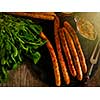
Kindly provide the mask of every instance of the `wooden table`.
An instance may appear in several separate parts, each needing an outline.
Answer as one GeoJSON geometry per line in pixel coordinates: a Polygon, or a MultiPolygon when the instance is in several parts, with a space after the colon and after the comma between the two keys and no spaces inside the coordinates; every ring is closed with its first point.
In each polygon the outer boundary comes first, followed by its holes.
{"type": "MultiPolygon", "coordinates": [[[[45,83],[41,81],[40,80],[38,76],[37,76],[35,72],[31,73],[30,70],[30,64],[24,64],[15,71],[11,71],[10,73],[10,77],[7,83],[0,84],[1,87],[47,87],[49,86],[45,83]]],[[[100,67],[99,65],[98,69],[93,78],[87,81],[87,85],[84,86],[86,87],[99,87],[100,85],[100,67]]]]}
{"type": "Polygon", "coordinates": [[[44,87],[48,85],[39,80],[39,78],[34,71],[32,73],[31,71],[31,67],[30,63],[26,63],[28,64],[24,64],[19,67],[16,71],[10,71],[10,74],[9,79],[6,83],[0,84],[0,86],[7,87],[34,87],[32,86],[37,87],[44,87]]]}

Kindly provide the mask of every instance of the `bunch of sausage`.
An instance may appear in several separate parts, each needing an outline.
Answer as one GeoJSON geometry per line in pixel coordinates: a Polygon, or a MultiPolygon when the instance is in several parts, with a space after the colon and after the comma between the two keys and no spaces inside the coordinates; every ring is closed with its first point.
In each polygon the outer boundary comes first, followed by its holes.
{"type": "Polygon", "coordinates": [[[52,45],[48,39],[44,34],[42,31],[40,35],[43,39],[48,40],[47,44],[46,42],[46,45],[50,53],[53,65],[55,80],[56,86],[61,86],[61,74],[59,68],[60,70],[59,66],[61,67],[61,69],[65,83],[68,85],[71,83],[70,77],[68,71],[68,69],[70,73],[73,78],[76,77],[77,79],[77,80],[81,81],[83,78],[83,74],[87,73],[87,67],[84,55],[78,38],[76,33],[72,26],[66,21],[63,22],[63,26],[64,27],[60,28],[60,21],[58,17],[56,15],[54,22],[54,35],[56,47],[57,52],[57,56],[52,45]],[[64,52],[64,56],[63,54],[62,52],[64,52]],[[64,58],[65,55],[65,60],[64,58]],[[67,60],[67,65],[66,63],[67,60]],[[58,60],[57,58],[58,56],[58,60]],[[59,60],[59,64],[58,63],[59,60]]]}
{"type": "Polygon", "coordinates": [[[40,33],[40,37],[47,41],[46,45],[50,53],[53,65],[55,80],[56,86],[61,86],[61,79],[60,66],[63,74],[64,80],[67,85],[69,85],[71,82],[68,71],[68,69],[72,77],[77,77],[77,78],[80,82],[83,78],[83,74],[87,73],[87,67],[84,55],[82,50],[81,47],[79,40],[75,31],[71,25],[66,20],[63,24],[63,26],[64,27],[60,28],[60,22],[59,17],[56,16],[56,14],[51,12],[43,13],[35,12],[37,13],[33,12],[31,13],[19,12],[11,12],[7,14],[12,14],[20,16],[25,16],[35,18],[49,20],[54,20],[54,35],[56,47],[57,55],[56,54],[53,47],[51,43],[43,32],[40,33]],[[64,52],[64,56],[63,54],[62,52],[64,52]],[[65,55],[65,60],[64,58],[65,55]],[[66,64],[67,61],[67,66],[66,64]],[[59,61],[59,65],[58,63],[59,61]]]}

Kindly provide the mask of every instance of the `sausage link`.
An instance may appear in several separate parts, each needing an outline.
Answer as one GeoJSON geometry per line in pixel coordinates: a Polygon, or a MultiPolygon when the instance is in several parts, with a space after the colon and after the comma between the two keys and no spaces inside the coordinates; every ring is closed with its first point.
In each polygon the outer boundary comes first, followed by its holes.
{"type": "Polygon", "coordinates": [[[61,80],[59,68],[56,55],[51,43],[50,42],[46,36],[45,36],[43,32],[41,32],[40,35],[41,38],[45,40],[47,40],[47,41],[46,45],[50,53],[53,65],[54,72],[56,84],[58,86],[62,85],[61,84],[61,80]]]}
{"type": "Polygon", "coordinates": [[[55,14],[46,13],[40,12],[5,12],[8,14],[19,16],[25,16],[33,18],[41,19],[48,20],[54,20],[54,18],[55,14]]]}
{"type": "Polygon", "coordinates": [[[62,54],[61,46],[58,32],[59,28],[59,24],[60,26],[59,21],[59,19],[56,15],[54,22],[54,34],[56,47],[58,56],[59,62],[61,66],[61,68],[63,75],[65,81],[67,85],[70,84],[70,78],[68,74],[67,68],[62,54]]]}
{"type": "Polygon", "coordinates": [[[63,27],[62,29],[65,34],[66,39],[68,44],[69,50],[70,48],[71,55],[73,58],[73,59],[75,66],[77,74],[77,76],[78,80],[82,80],[83,77],[81,68],[79,60],[78,55],[76,51],[76,49],[73,41],[69,33],[66,29],[66,28],[63,27]]]}
{"type": "Polygon", "coordinates": [[[66,59],[68,63],[68,65],[71,75],[75,77],[76,75],[76,71],[74,67],[72,59],[70,53],[67,43],[66,39],[65,38],[64,31],[63,33],[62,29],[59,29],[59,33],[61,41],[62,47],[64,51],[66,59]]]}
{"type": "Polygon", "coordinates": [[[81,46],[78,38],[75,31],[71,25],[66,21],[64,23],[64,27],[66,27],[66,28],[70,34],[73,39],[74,43],[75,43],[75,47],[76,47],[79,58],[82,69],[83,73],[86,73],[87,71],[87,67],[85,59],[81,46]]]}

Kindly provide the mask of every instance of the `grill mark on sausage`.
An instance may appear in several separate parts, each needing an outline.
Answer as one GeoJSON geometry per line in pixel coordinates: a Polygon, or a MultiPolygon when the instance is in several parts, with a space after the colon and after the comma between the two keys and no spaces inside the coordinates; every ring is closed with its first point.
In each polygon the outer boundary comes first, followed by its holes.
{"type": "Polygon", "coordinates": [[[68,63],[68,67],[72,76],[75,77],[76,75],[76,71],[74,67],[71,55],[68,47],[67,42],[65,38],[64,33],[61,28],[60,30],[59,28],[59,33],[60,37],[63,50],[65,54],[66,59],[68,63]]]}
{"type": "Polygon", "coordinates": [[[43,32],[41,32],[40,35],[41,38],[45,40],[47,40],[47,41],[46,45],[50,53],[53,65],[54,72],[56,85],[59,86],[61,85],[61,80],[59,68],[57,58],[54,50],[52,45],[46,36],[45,36],[43,32]]]}
{"type": "Polygon", "coordinates": [[[71,54],[71,55],[73,58],[74,64],[76,69],[77,75],[78,80],[82,80],[83,76],[80,64],[77,52],[73,41],[69,33],[66,29],[66,28],[63,27],[62,29],[65,34],[66,40],[68,42],[68,46],[70,50],[71,54]]]}
{"type": "Polygon", "coordinates": [[[64,23],[64,27],[66,28],[73,39],[75,46],[76,47],[79,58],[82,69],[83,73],[87,73],[87,67],[84,54],[83,53],[79,40],[75,31],[71,25],[66,21],[64,23]]]}
{"type": "Polygon", "coordinates": [[[59,22],[60,24],[59,19],[56,15],[54,22],[54,34],[56,47],[59,61],[61,66],[61,68],[63,75],[65,81],[67,85],[70,84],[70,79],[67,69],[64,59],[62,53],[60,41],[58,32],[59,28],[59,24],[60,26],[59,22]]]}

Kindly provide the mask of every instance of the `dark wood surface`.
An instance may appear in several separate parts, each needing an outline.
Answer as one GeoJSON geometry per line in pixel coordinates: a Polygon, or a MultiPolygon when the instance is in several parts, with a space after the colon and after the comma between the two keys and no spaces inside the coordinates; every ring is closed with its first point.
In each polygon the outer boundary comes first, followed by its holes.
{"type": "MultiPolygon", "coordinates": [[[[0,84],[1,87],[48,87],[48,84],[45,83],[40,80],[39,77],[35,72],[31,73],[30,70],[30,64],[25,64],[21,65],[16,71],[11,71],[10,74],[9,79],[6,83],[0,84]]],[[[86,85],[84,86],[87,87],[100,87],[100,67],[99,65],[98,69],[93,77],[89,80],[88,80],[86,85]]]]}
{"type": "Polygon", "coordinates": [[[37,87],[44,87],[48,85],[46,84],[39,80],[39,79],[35,72],[31,72],[31,67],[30,69],[31,65],[29,64],[24,64],[22,65],[15,71],[10,71],[10,74],[9,79],[6,83],[0,84],[0,86],[5,87],[34,87],[32,86],[37,87]]]}

